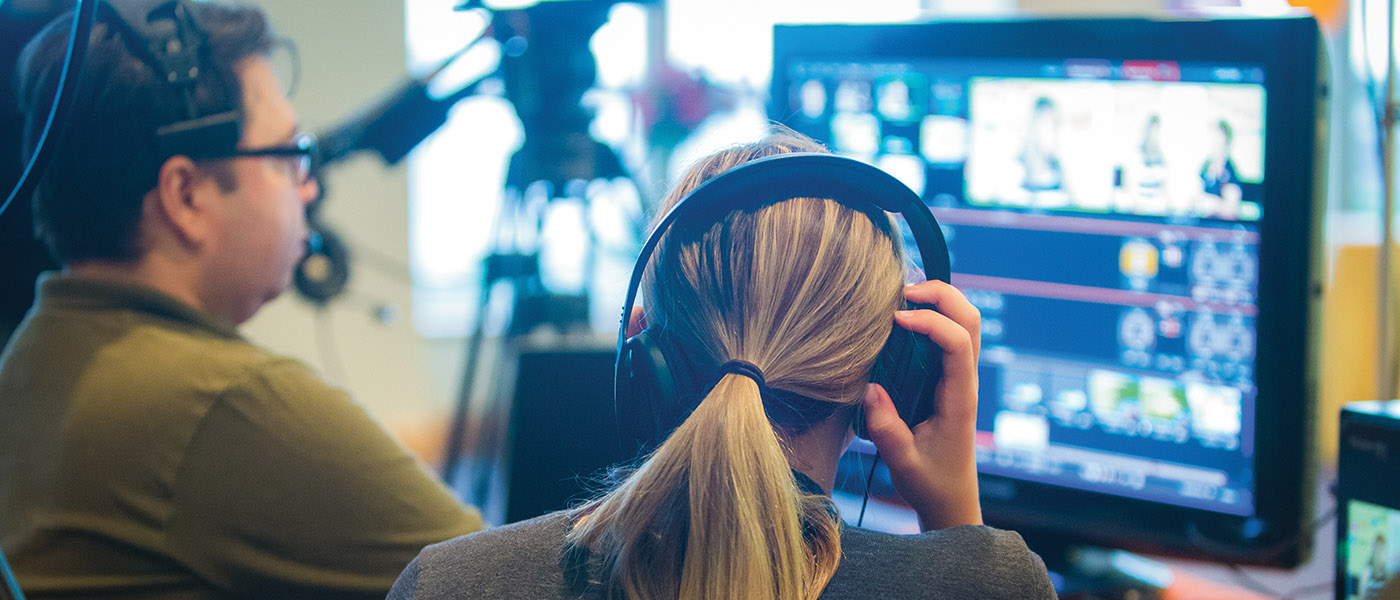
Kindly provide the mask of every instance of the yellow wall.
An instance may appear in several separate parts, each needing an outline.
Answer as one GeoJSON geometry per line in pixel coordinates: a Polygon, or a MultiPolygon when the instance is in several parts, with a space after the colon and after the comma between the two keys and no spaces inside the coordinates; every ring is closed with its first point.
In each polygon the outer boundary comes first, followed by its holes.
{"type": "MultiPolygon", "coordinates": [[[[1322,329],[1322,354],[1316,430],[1321,465],[1335,464],[1338,441],[1338,414],[1342,405],[1348,402],[1377,399],[1378,297],[1378,245],[1338,245],[1334,254],[1331,271],[1332,276],[1325,296],[1322,329]]],[[[1390,314],[1396,314],[1393,296],[1390,314]]]]}

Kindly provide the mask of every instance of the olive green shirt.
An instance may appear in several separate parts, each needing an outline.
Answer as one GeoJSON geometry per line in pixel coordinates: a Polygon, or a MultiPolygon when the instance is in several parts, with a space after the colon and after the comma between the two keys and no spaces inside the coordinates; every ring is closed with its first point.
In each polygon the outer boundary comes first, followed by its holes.
{"type": "Polygon", "coordinates": [[[244,340],[230,327],[154,290],[50,275],[41,278],[38,302],[0,358],[0,545],[29,597],[169,598],[288,597],[383,598],[404,566],[426,545],[483,528],[478,512],[461,504],[344,393],[328,386],[300,362],[271,355],[244,340]]]}

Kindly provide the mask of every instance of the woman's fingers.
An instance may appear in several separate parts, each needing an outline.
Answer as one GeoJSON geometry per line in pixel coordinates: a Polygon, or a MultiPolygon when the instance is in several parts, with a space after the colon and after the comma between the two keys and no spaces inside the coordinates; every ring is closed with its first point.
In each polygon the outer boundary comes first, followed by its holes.
{"type": "Polygon", "coordinates": [[[928,336],[942,351],[943,371],[937,387],[935,418],[952,418],[961,421],[975,417],[976,408],[977,378],[975,355],[975,344],[969,331],[945,315],[930,310],[898,311],[895,319],[898,325],[914,332],[928,336]]]}
{"type": "Polygon", "coordinates": [[[933,305],[939,313],[946,316],[967,331],[973,343],[972,350],[974,364],[978,359],[980,344],[980,311],[968,301],[958,289],[945,282],[934,280],[905,286],[905,298],[911,301],[933,305]]]}
{"type": "Polygon", "coordinates": [[[917,464],[919,457],[913,433],[900,417],[888,393],[879,384],[867,384],[863,407],[867,434],[891,468],[896,470],[918,468],[917,464]]]}

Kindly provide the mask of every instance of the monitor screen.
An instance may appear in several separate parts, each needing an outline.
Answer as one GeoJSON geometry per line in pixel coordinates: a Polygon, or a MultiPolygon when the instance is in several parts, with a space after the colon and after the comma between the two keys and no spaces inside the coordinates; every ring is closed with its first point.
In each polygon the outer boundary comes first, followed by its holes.
{"type": "MultiPolygon", "coordinates": [[[[907,183],[929,203],[948,240],[954,283],[983,314],[976,453],[989,522],[1071,533],[1117,513],[1158,534],[1141,538],[1106,527],[1086,541],[1189,555],[1209,547],[1238,561],[1266,539],[1297,530],[1304,490],[1305,336],[1310,299],[1314,182],[1292,170],[1313,160],[1313,136],[1280,133],[1275,110],[1311,111],[1316,81],[1280,73],[1278,58],[1221,43],[1213,55],[1188,47],[1214,26],[1235,37],[1261,21],[1060,20],[1056,21],[778,27],[771,117],[844,153],[876,164],[907,183]],[[1280,354],[1261,347],[1286,341],[1300,346],[1280,354]]],[[[1306,39],[1316,27],[1306,18],[1262,21],[1306,39]]],[[[913,522],[895,517],[876,527],[907,531],[913,522]]],[[[861,492],[866,479],[853,472],[842,487],[861,492]]],[[[874,496],[887,499],[883,474],[876,474],[874,496]]],[[[1279,557],[1254,555],[1257,562],[1279,562],[1279,557]]]]}
{"type": "Polygon", "coordinates": [[[1381,592],[1400,572],[1400,545],[1394,542],[1400,539],[1400,511],[1358,500],[1352,499],[1346,505],[1348,526],[1343,542],[1346,546],[1339,554],[1345,558],[1345,563],[1341,566],[1344,576],[1345,600],[1366,600],[1382,598],[1381,592]]]}

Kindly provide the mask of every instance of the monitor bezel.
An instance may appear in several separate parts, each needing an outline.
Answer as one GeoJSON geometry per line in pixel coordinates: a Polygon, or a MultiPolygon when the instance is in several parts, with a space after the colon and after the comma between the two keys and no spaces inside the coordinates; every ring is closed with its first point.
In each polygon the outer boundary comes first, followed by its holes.
{"type": "Polygon", "coordinates": [[[1071,18],[863,25],[777,25],[774,34],[774,63],[769,118],[784,123],[789,116],[787,67],[799,61],[895,61],[921,58],[1170,60],[1180,62],[1257,65],[1264,70],[1266,93],[1264,206],[1259,224],[1259,290],[1286,290],[1285,294],[1259,294],[1258,303],[1256,372],[1269,375],[1257,378],[1255,434],[1255,465],[1254,514],[1244,517],[985,474],[981,476],[982,506],[988,523],[1018,530],[1036,547],[1095,544],[1166,555],[1216,558],[1238,563],[1290,567],[1299,564],[1309,552],[1304,528],[1313,493],[1312,415],[1316,385],[1317,306],[1321,292],[1322,120],[1326,73],[1317,22],[1307,15],[1265,19],[1123,18],[1071,18]]]}

